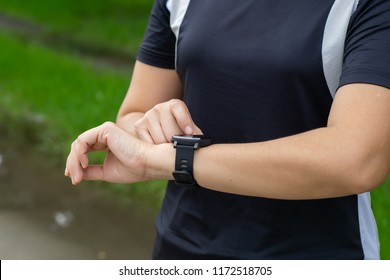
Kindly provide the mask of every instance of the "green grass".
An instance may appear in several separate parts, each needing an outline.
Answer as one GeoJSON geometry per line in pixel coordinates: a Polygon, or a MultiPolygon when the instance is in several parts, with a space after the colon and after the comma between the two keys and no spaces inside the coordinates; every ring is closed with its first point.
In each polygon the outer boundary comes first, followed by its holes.
{"type": "Polygon", "coordinates": [[[126,91],[129,81],[130,71],[127,75],[110,71],[95,70],[92,66],[80,62],[78,58],[52,51],[38,45],[25,43],[0,34],[0,43],[1,47],[0,58],[0,88],[3,97],[8,91],[12,110],[19,110],[19,104],[23,104],[62,126],[66,132],[76,133],[105,120],[114,120],[118,109],[126,91]]]}
{"type": "Polygon", "coordinates": [[[381,244],[381,258],[383,259],[390,260],[390,179],[388,179],[382,186],[375,190],[372,194],[372,207],[376,218],[381,244]]]}
{"type": "Polygon", "coordinates": [[[49,32],[62,32],[79,40],[108,47],[120,48],[132,54],[136,53],[142,38],[153,1],[154,0],[96,0],[92,1],[88,0],[69,0],[65,1],[39,0],[34,1],[14,0],[2,0],[0,3],[0,11],[4,11],[9,14],[20,16],[45,26],[49,32]]]}

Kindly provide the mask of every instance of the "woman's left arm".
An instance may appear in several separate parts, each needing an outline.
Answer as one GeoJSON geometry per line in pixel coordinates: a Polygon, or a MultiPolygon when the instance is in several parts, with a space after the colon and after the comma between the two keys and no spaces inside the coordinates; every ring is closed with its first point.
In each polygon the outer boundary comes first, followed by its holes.
{"type": "Polygon", "coordinates": [[[198,183],[204,187],[220,191],[238,194],[283,199],[310,199],[334,197],[367,192],[379,186],[385,179],[390,171],[390,89],[378,86],[365,84],[349,84],[340,88],[333,103],[327,127],[321,128],[293,136],[266,142],[249,144],[215,145],[199,150],[196,154],[194,164],[194,174],[198,183]]]}

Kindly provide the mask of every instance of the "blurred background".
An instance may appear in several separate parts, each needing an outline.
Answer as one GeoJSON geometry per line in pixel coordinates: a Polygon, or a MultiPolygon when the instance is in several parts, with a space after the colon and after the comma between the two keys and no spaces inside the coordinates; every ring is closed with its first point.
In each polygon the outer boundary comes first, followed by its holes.
{"type": "MultiPolygon", "coordinates": [[[[68,179],[63,176],[65,159],[72,141],[80,133],[107,120],[114,121],[119,107],[128,87],[136,54],[144,32],[153,0],[31,0],[0,0],[0,259],[149,259],[154,236],[154,219],[160,205],[165,182],[154,182],[132,186],[114,185],[98,182],[82,184],[78,187],[73,187],[68,179]]],[[[96,154],[95,159],[101,159],[102,155],[96,154]]]]}
{"type": "MultiPolygon", "coordinates": [[[[99,182],[84,183],[74,188],[68,179],[63,176],[65,160],[71,143],[78,134],[107,120],[114,121],[129,84],[133,65],[147,22],[153,0],[31,0],[0,0],[0,259],[149,259],[154,236],[154,219],[161,203],[165,183],[160,181],[131,185],[116,185],[99,182]]],[[[390,180],[373,193],[373,208],[377,219],[381,241],[381,254],[383,259],[390,259],[390,180]]],[[[101,161],[103,154],[96,154],[93,159],[101,161]]]]}

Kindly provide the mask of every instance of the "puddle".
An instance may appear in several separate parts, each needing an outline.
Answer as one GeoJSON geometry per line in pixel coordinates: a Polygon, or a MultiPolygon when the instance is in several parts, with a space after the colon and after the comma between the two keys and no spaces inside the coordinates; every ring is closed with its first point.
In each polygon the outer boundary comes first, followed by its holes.
{"type": "Polygon", "coordinates": [[[154,221],[157,210],[133,200],[124,198],[115,193],[98,185],[100,183],[88,183],[75,187],[71,186],[69,179],[64,177],[62,167],[56,167],[43,155],[29,151],[23,152],[11,147],[0,138],[0,259],[149,259],[155,234],[154,227],[154,221]]]}

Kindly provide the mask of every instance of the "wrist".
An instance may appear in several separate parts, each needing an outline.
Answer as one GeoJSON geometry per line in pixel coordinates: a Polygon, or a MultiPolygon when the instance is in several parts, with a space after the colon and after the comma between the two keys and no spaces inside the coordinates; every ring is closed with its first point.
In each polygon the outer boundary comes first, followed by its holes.
{"type": "Polygon", "coordinates": [[[175,167],[175,151],[171,143],[163,143],[165,144],[150,145],[145,154],[146,172],[146,177],[150,180],[173,180],[172,172],[175,167]]]}

